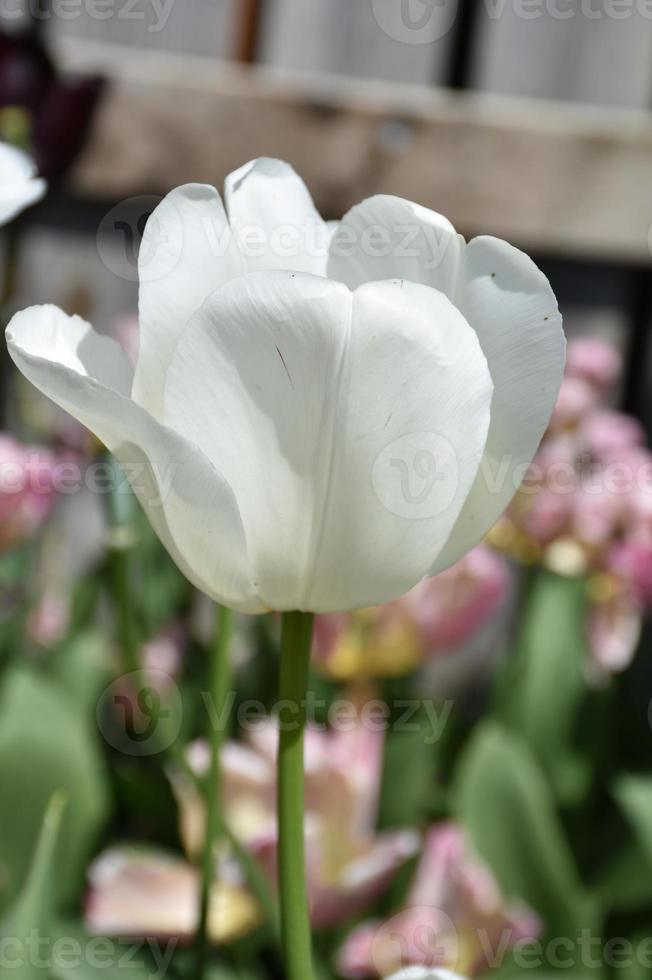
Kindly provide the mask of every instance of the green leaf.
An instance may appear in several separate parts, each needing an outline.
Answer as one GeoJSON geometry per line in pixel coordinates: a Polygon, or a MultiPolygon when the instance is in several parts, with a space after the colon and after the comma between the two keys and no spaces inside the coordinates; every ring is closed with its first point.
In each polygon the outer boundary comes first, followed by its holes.
{"type": "Polygon", "coordinates": [[[390,727],[385,747],[384,767],[379,810],[379,824],[381,828],[411,826],[421,822],[426,814],[432,790],[434,759],[435,752],[432,741],[432,723],[422,709],[408,719],[405,715],[405,724],[390,727]]]}
{"type": "Polygon", "coordinates": [[[457,815],[469,832],[479,852],[493,869],[506,895],[526,900],[542,917],[549,931],[559,936],[576,936],[579,928],[590,925],[595,914],[578,874],[570,848],[556,811],[548,784],[526,743],[494,722],[486,722],[477,727],[459,763],[453,793],[453,803],[457,815]]]}
{"type": "Polygon", "coordinates": [[[633,953],[628,964],[619,965],[614,969],[613,974],[621,980],[649,980],[652,963],[652,940],[648,929],[635,934],[629,938],[633,953]]]}
{"type": "Polygon", "coordinates": [[[0,693],[0,878],[6,887],[1,897],[4,905],[12,900],[25,876],[30,863],[33,844],[38,832],[40,817],[53,793],[63,790],[70,801],[63,819],[60,845],[57,850],[57,895],[65,900],[76,899],[83,883],[85,868],[102,826],[108,815],[109,799],[104,762],[97,743],[97,730],[85,711],[78,708],[60,684],[42,673],[21,666],[10,670],[0,693]]]}
{"type": "Polygon", "coordinates": [[[170,980],[174,975],[169,967],[178,946],[177,940],[149,940],[145,941],[94,936],[89,937],[79,924],[60,923],[52,933],[52,958],[49,980],[156,980],[170,980]]]}
{"type": "Polygon", "coordinates": [[[51,665],[53,677],[59,682],[65,695],[69,698],[74,709],[85,713],[88,719],[95,719],[98,697],[109,678],[107,641],[104,636],[97,630],[88,629],[80,633],[68,642],[65,647],[56,651],[52,658],[51,665]]]}
{"type": "Polygon", "coordinates": [[[630,841],[625,844],[607,864],[598,877],[593,887],[593,891],[602,906],[611,911],[629,911],[643,909],[652,905],[652,868],[648,869],[649,862],[639,844],[630,841]]]}
{"type": "Polygon", "coordinates": [[[613,788],[613,794],[633,829],[638,841],[639,845],[645,856],[648,864],[648,874],[652,874],[652,777],[629,774],[623,774],[615,782],[613,788]]]}
{"type": "Polygon", "coordinates": [[[55,793],[47,806],[28,875],[14,904],[2,924],[1,935],[12,942],[8,950],[12,963],[11,976],[16,980],[42,980],[48,971],[47,962],[49,950],[34,944],[34,939],[49,942],[54,906],[55,853],[66,802],[64,793],[55,793]]]}
{"type": "Polygon", "coordinates": [[[588,655],[584,631],[585,613],[585,582],[581,579],[568,579],[543,571],[536,574],[531,585],[524,616],[514,655],[507,665],[498,693],[496,715],[505,726],[517,732],[525,739],[552,780],[561,798],[568,802],[583,796],[589,773],[583,770],[572,743],[578,708],[586,690],[582,668],[588,655]]]}

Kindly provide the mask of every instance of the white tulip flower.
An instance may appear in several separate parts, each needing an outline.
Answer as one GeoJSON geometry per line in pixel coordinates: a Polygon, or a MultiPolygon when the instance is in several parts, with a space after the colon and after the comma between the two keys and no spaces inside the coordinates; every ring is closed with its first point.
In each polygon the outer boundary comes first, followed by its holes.
{"type": "Polygon", "coordinates": [[[149,219],[140,252],[140,350],[135,372],[119,346],[80,319],[47,305],[17,313],[6,330],[9,349],[18,367],[37,387],[95,432],[120,461],[163,543],[188,579],[219,602],[251,614],[273,609],[324,612],[385,603],[458,559],[484,536],[513,496],[546,428],[561,381],[565,344],[555,297],[547,281],[527,256],[504,242],[484,237],[465,243],[441,216],[398,198],[375,197],[353,209],[334,230],[319,217],[304,184],[287,164],[261,159],[226,178],[226,208],[214,188],[190,184],[170,192],[149,219]]]}
{"type": "Polygon", "coordinates": [[[44,196],[46,189],[46,181],[38,177],[35,164],[26,153],[8,144],[0,142],[0,225],[6,224],[26,208],[34,204],[44,196]]]}

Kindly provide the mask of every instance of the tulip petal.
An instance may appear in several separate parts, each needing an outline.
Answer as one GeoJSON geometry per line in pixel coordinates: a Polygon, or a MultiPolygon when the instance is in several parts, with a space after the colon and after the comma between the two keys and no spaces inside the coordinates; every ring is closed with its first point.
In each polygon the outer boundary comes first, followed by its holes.
{"type": "Polygon", "coordinates": [[[29,156],[17,148],[0,142],[0,226],[11,220],[27,207],[35,203],[43,197],[47,188],[46,181],[37,176],[36,166],[29,156]]]}
{"type": "Polygon", "coordinates": [[[13,317],[6,331],[9,352],[22,373],[40,390],[94,432],[118,458],[162,542],[190,581],[218,600],[244,611],[260,612],[262,608],[251,592],[244,534],[233,492],[203,454],[194,446],[159,423],[127,396],[131,385],[131,369],[127,357],[113,340],[99,335],[79,317],[69,317],[54,306],[42,306],[24,310],[13,317]]]}
{"type": "Polygon", "coordinates": [[[441,292],[399,281],[366,285],[353,294],[342,284],[298,273],[268,272],[248,275],[216,291],[192,320],[177,347],[166,378],[165,422],[204,450],[233,488],[245,527],[259,595],[270,608],[328,611],[382,603],[411,588],[428,570],[450,532],[475,477],[487,437],[492,383],[475,333],[441,292]]]}
{"type": "Polygon", "coordinates": [[[140,349],[134,380],[134,398],[157,417],[161,418],[164,375],[177,341],[191,315],[200,307],[208,295],[223,283],[245,271],[244,261],[235,244],[223,204],[215,187],[199,184],[188,184],[177,188],[167,195],[154,211],[147,222],[138,257],[139,283],[140,349]]]}
{"type": "Polygon", "coordinates": [[[451,299],[461,253],[464,242],[447,219],[433,211],[403,199],[387,195],[377,195],[355,206],[344,216],[331,240],[328,267],[328,276],[344,283],[353,289],[365,282],[402,278],[412,282],[428,285],[443,292],[451,299]]]}
{"type": "MultiPolygon", "coordinates": [[[[104,851],[89,868],[90,888],[86,903],[85,922],[87,930],[94,935],[128,937],[190,939],[196,934],[198,913],[199,873],[196,867],[172,854],[148,846],[120,845],[104,851]]],[[[259,923],[259,912],[255,901],[237,880],[215,880],[211,887],[208,927],[208,933],[212,943],[231,943],[254,929],[259,923]]]]}
{"type": "Polygon", "coordinates": [[[320,216],[304,183],[289,164],[273,159],[261,158],[250,162],[228,176],[225,182],[225,199],[231,225],[239,235],[239,247],[245,256],[249,270],[279,269],[325,275],[329,243],[333,231],[320,216]]]}
{"type": "Polygon", "coordinates": [[[454,563],[483,538],[508,505],[519,486],[546,430],[562,381],[565,356],[565,340],[556,299],[548,281],[528,256],[504,241],[489,237],[480,237],[470,241],[464,250],[453,301],[476,332],[489,365],[494,385],[490,429],[483,463],[449,540],[433,568],[433,574],[454,563]]]}
{"type": "Polygon", "coordinates": [[[416,831],[400,830],[378,835],[372,843],[340,868],[335,883],[320,885],[317,881],[311,890],[311,921],[313,926],[319,929],[332,927],[340,923],[354,918],[386,890],[399,869],[419,851],[420,838],[416,831]]]}
{"type": "Polygon", "coordinates": [[[524,474],[524,468],[532,459],[549,421],[562,380],[565,344],[557,302],[546,278],[526,255],[502,240],[489,237],[476,238],[466,245],[446,219],[434,212],[398,198],[375,197],[355,207],[346,215],[332,240],[328,274],[353,288],[367,281],[396,276],[443,290],[477,333],[494,385],[490,430],[483,464],[449,541],[433,566],[433,574],[451,565],[479,542],[507,507],[524,474]]]}

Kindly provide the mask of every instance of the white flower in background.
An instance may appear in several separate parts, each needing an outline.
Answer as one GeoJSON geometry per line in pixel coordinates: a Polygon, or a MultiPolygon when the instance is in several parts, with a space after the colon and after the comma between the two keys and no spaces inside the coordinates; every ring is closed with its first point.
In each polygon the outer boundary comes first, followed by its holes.
{"type": "Polygon", "coordinates": [[[168,194],[148,223],[140,253],[140,347],[135,371],[118,345],[50,305],[17,313],[6,331],[10,353],[22,372],[40,389],[95,432],[123,464],[159,536],[188,579],[217,601],[252,614],[273,608],[323,612],[384,603],[456,561],[483,536],[508,503],[546,428],[563,373],[564,339],[556,301],[548,283],[527,256],[501,241],[482,237],[465,245],[445,218],[396,198],[375,198],[353,209],[334,231],[321,220],[303,183],[287,164],[262,159],[226,178],[226,207],[213,187],[189,184],[168,194]],[[378,227],[389,242],[382,256],[373,235],[378,227]],[[412,240],[424,242],[406,258],[406,224],[412,240]],[[483,460],[499,472],[487,480],[479,470],[483,460]]]}
{"type": "Polygon", "coordinates": [[[29,156],[13,146],[0,142],[0,225],[6,224],[26,208],[34,204],[44,196],[47,186],[45,180],[37,176],[36,166],[29,156]]]}

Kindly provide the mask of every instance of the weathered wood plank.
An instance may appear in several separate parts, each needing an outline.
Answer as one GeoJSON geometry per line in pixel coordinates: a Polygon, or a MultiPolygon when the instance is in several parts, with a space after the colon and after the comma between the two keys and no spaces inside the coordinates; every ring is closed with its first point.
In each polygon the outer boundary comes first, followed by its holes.
{"type": "Polygon", "coordinates": [[[646,114],[533,103],[492,96],[459,95],[421,87],[279,74],[193,59],[129,52],[118,55],[113,47],[102,64],[102,49],[67,47],[68,65],[103,67],[113,75],[113,83],[100,112],[92,138],[73,178],[78,191],[89,196],[119,198],[146,192],[160,193],[189,179],[219,184],[228,171],[257,154],[279,156],[291,161],[308,182],[321,209],[334,217],[361,198],[379,192],[404,195],[446,213],[464,234],[489,233],[510,238],[526,247],[556,254],[650,263],[648,238],[652,217],[652,118],[646,114]]]}
{"type": "Polygon", "coordinates": [[[480,88],[496,92],[557,99],[568,99],[595,104],[636,108],[648,108],[652,97],[652,4],[647,0],[478,0],[479,15],[475,65],[472,74],[473,83],[480,88]]]}
{"type": "Polygon", "coordinates": [[[135,47],[227,58],[234,54],[238,39],[238,0],[114,0],[89,1],[85,3],[72,3],[64,16],[56,14],[56,5],[47,23],[49,34],[55,43],[71,38],[84,38],[106,44],[127,45],[135,47]]]}
{"type": "MultiPolygon", "coordinates": [[[[449,54],[450,37],[446,31],[443,37],[432,40],[430,34],[406,31],[414,43],[409,44],[400,39],[403,20],[387,15],[391,6],[398,7],[395,0],[302,0],[267,0],[261,34],[260,61],[275,67],[396,80],[424,84],[443,83],[449,54]]],[[[421,0],[417,0],[414,8],[424,10],[421,0]]]]}

